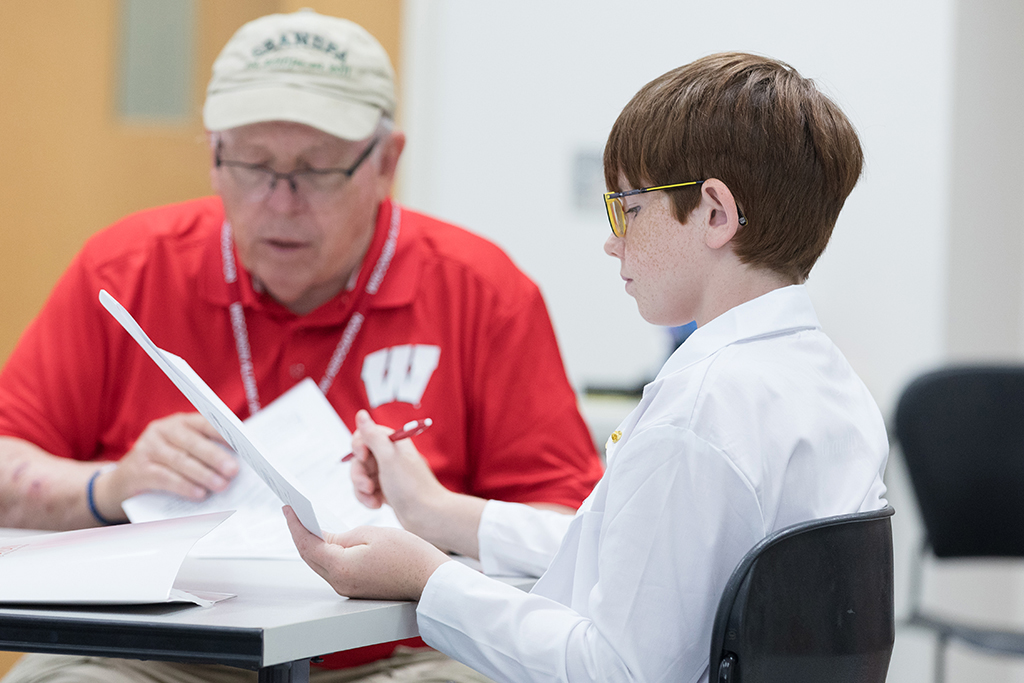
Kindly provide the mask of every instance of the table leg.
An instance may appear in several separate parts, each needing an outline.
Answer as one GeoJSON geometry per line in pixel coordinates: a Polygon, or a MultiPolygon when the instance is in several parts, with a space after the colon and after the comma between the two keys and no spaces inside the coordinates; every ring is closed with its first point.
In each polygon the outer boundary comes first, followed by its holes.
{"type": "Polygon", "coordinates": [[[309,679],[310,663],[308,659],[294,661],[266,667],[259,669],[258,674],[258,683],[308,683],[309,679]]]}

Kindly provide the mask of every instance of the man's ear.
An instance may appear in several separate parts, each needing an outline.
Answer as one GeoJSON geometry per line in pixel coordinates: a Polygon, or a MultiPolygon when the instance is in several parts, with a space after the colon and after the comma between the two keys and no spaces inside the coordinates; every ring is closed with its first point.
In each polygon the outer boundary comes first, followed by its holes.
{"type": "Polygon", "coordinates": [[[210,178],[211,186],[215,194],[220,194],[219,177],[218,170],[216,166],[216,157],[217,145],[220,139],[220,133],[206,131],[206,138],[210,155],[210,178]]]}
{"type": "Polygon", "coordinates": [[[380,153],[379,181],[382,193],[382,199],[390,194],[396,175],[398,161],[404,149],[406,138],[403,132],[393,129],[382,142],[383,148],[380,153]]]}
{"type": "Polygon", "coordinates": [[[701,186],[702,200],[702,208],[708,215],[708,229],[705,235],[705,243],[709,248],[718,249],[729,243],[740,229],[739,216],[735,199],[728,187],[720,180],[713,178],[704,181],[701,186]]]}

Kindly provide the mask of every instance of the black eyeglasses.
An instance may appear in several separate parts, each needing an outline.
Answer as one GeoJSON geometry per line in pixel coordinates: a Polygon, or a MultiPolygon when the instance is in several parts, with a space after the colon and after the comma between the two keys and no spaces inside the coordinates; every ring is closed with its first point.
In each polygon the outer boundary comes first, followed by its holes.
{"type": "MultiPolygon", "coordinates": [[[[626,231],[627,223],[624,205],[623,205],[620,198],[649,192],[691,186],[698,187],[705,181],[699,180],[673,184],[649,187],[621,192],[607,192],[603,195],[612,232],[617,237],[624,237],[626,231]]],[[[737,204],[737,211],[739,215],[739,225],[744,227],[748,221],[737,204]]]]}
{"type": "Polygon", "coordinates": [[[218,140],[215,156],[215,167],[228,169],[231,179],[237,187],[248,195],[248,200],[261,201],[270,195],[279,180],[286,180],[293,193],[314,200],[330,195],[340,189],[346,180],[350,178],[370,155],[379,141],[380,137],[373,140],[349,168],[308,168],[295,170],[285,173],[278,172],[264,164],[254,164],[221,158],[222,143],[218,140]]]}

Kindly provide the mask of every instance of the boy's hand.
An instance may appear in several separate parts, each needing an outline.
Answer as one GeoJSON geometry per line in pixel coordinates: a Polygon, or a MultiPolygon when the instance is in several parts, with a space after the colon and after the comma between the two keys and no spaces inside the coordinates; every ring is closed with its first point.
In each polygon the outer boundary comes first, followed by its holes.
{"type": "Polygon", "coordinates": [[[326,533],[324,541],[305,529],[289,506],[284,506],[284,513],[295,544],[303,560],[341,595],[356,598],[407,600],[419,600],[428,579],[438,566],[451,559],[428,542],[404,530],[378,527],[360,527],[341,534],[326,533]]]}
{"type": "Polygon", "coordinates": [[[408,438],[394,443],[389,437],[393,430],[376,424],[365,409],[356,414],[356,431],[353,437],[352,449],[355,459],[352,465],[351,475],[357,498],[369,507],[377,508],[384,503],[390,504],[405,528],[416,532],[422,518],[433,513],[426,509],[451,495],[437,480],[425,459],[408,438]]]}

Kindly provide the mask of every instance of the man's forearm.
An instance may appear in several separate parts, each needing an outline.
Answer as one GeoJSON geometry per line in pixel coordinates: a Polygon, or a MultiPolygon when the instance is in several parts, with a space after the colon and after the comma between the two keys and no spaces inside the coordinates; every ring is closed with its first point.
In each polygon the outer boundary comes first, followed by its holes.
{"type": "Polygon", "coordinates": [[[97,522],[89,510],[86,499],[86,488],[90,478],[97,468],[95,463],[81,462],[55,456],[24,440],[11,437],[0,437],[0,527],[64,530],[96,526],[97,522]]]}

